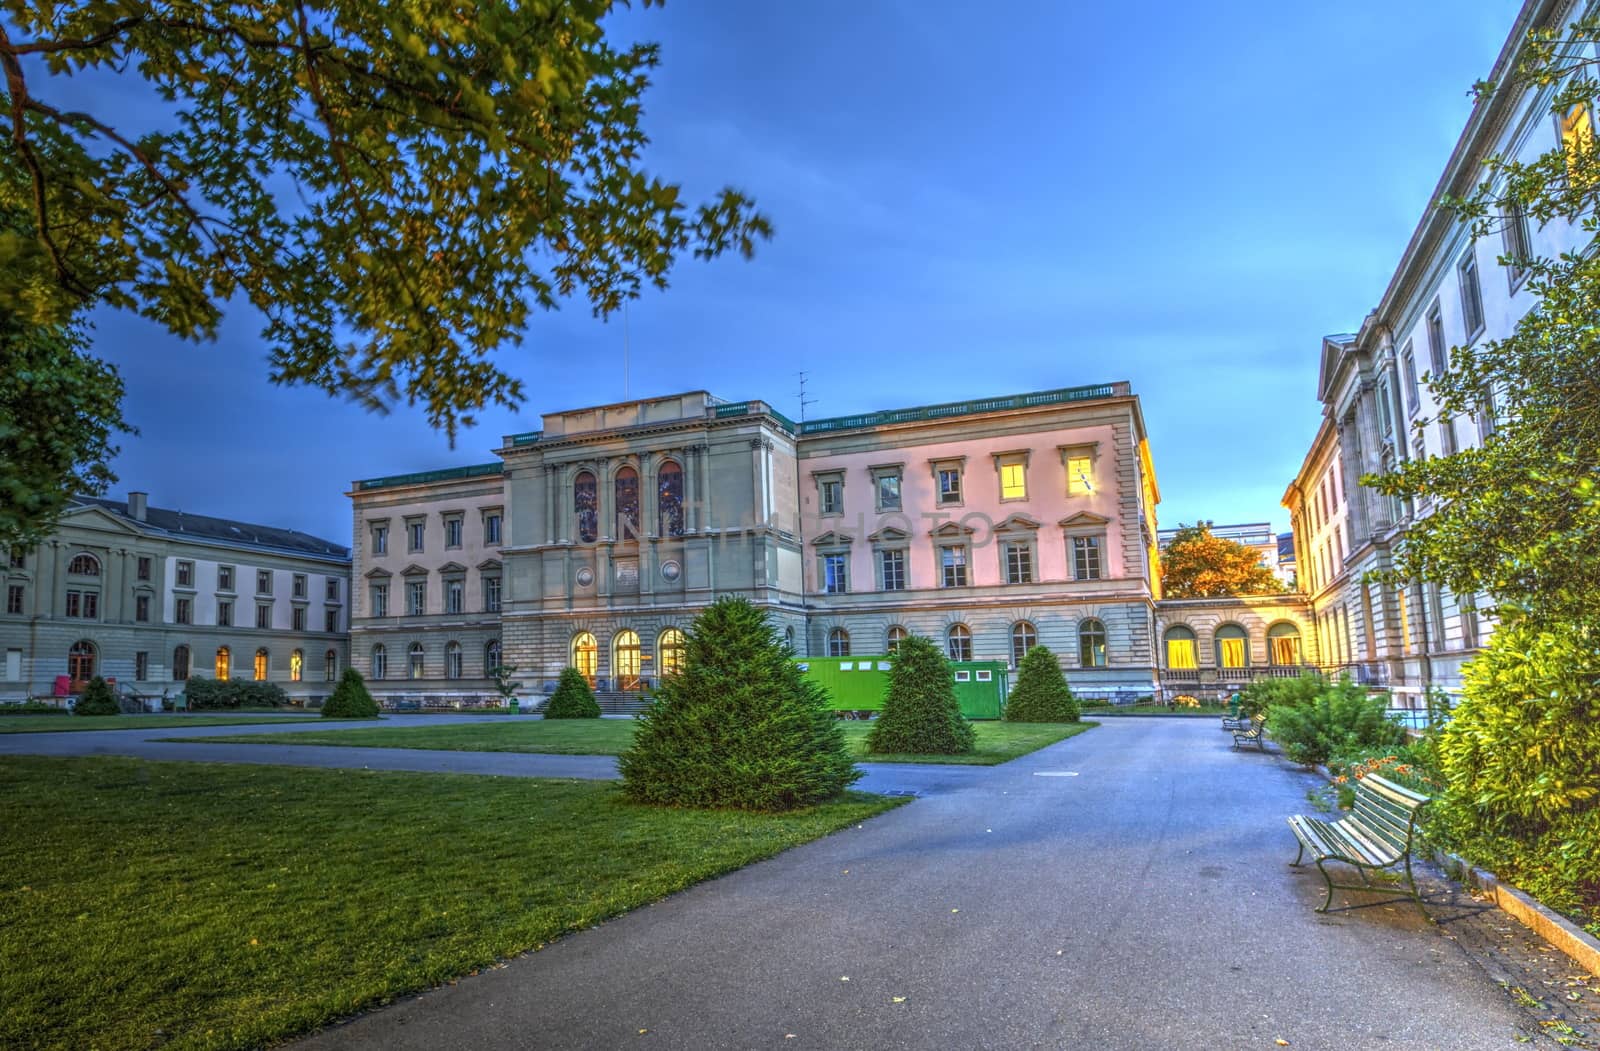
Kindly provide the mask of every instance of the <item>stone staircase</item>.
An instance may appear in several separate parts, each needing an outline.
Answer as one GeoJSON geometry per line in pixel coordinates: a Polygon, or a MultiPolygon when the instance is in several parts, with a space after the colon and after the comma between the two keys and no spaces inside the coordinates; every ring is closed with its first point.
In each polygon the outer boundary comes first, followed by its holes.
{"type": "Polygon", "coordinates": [[[632,716],[643,710],[648,705],[648,696],[642,693],[628,692],[596,691],[595,697],[600,706],[603,716],[619,715],[632,716]]]}

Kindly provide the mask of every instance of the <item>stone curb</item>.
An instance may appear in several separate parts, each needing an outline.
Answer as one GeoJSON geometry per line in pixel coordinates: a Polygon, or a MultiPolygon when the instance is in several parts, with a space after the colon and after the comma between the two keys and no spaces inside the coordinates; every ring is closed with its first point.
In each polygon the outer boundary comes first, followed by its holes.
{"type": "MultiPolygon", "coordinates": [[[[1499,880],[1493,873],[1473,866],[1459,856],[1435,848],[1429,858],[1452,878],[1486,895],[1496,906],[1543,938],[1593,976],[1600,978],[1600,940],[1523,891],[1499,880]]],[[[1325,765],[1318,765],[1313,769],[1331,783],[1334,778],[1325,765]]]]}

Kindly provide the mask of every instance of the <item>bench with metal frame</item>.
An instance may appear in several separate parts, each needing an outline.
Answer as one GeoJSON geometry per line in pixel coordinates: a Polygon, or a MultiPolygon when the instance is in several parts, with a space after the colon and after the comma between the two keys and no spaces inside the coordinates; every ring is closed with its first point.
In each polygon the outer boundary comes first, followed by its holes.
{"type": "Polygon", "coordinates": [[[1250,717],[1248,726],[1241,725],[1232,731],[1234,740],[1233,748],[1237,749],[1242,744],[1255,743],[1261,751],[1265,752],[1265,732],[1266,716],[1263,712],[1250,717]]]}
{"type": "Polygon", "coordinates": [[[1348,814],[1331,822],[1299,814],[1287,819],[1301,847],[1293,866],[1300,867],[1308,850],[1327,884],[1327,898],[1317,912],[1328,912],[1335,889],[1377,890],[1367,876],[1367,871],[1402,866],[1410,896],[1421,908],[1421,900],[1412,871],[1411,856],[1418,810],[1430,801],[1428,797],[1371,773],[1356,782],[1354,807],[1348,814]],[[1355,867],[1363,884],[1335,883],[1324,864],[1333,860],[1355,867]]]}

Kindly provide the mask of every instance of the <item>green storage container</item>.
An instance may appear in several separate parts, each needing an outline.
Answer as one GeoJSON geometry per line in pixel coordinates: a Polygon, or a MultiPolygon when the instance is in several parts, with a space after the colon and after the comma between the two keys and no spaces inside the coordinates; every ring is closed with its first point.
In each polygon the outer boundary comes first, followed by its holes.
{"type": "MultiPolygon", "coordinates": [[[[833,710],[874,712],[881,711],[888,688],[891,658],[886,655],[797,658],[796,663],[806,678],[822,686],[827,691],[833,710]]],[[[969,719],[1000,719],[1008,690],[1008,666],[1002,661],[949,662],[961,711],[969,719]]]]}

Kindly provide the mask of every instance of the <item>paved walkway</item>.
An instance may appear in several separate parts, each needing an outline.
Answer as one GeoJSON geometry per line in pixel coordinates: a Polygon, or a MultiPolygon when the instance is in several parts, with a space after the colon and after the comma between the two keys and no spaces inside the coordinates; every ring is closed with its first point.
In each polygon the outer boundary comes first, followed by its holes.
{"type": "MultiPolygon", "coordinates": [[[[1474,960],[1408,903],[1354,895],[1355,908],[1322,917],[1311,910],[1324,896],[1316,869],[1292,870],[1294,844],[1282,818],[1306,808],[1305,792],[1319,783],[1268,755],[1234,752],[1211,720],[1106,719],[1101,728],[998,768],[866,765],[865,789],[917,792],[917,803],[552,944],[503,967],[366,1015],[303,1041],[307,1049],[611,1048],[641,1040],[671,1048],[1249,1048],[1428,1049],[1504,1048],[1532,1026],[1474,960]]],[[[285,746],[160,743],[152,738],[275,732],[280,726],[0,735],[0,754],[91,755],[580,777],[615,776],[611,758],[285,746]]]]}

